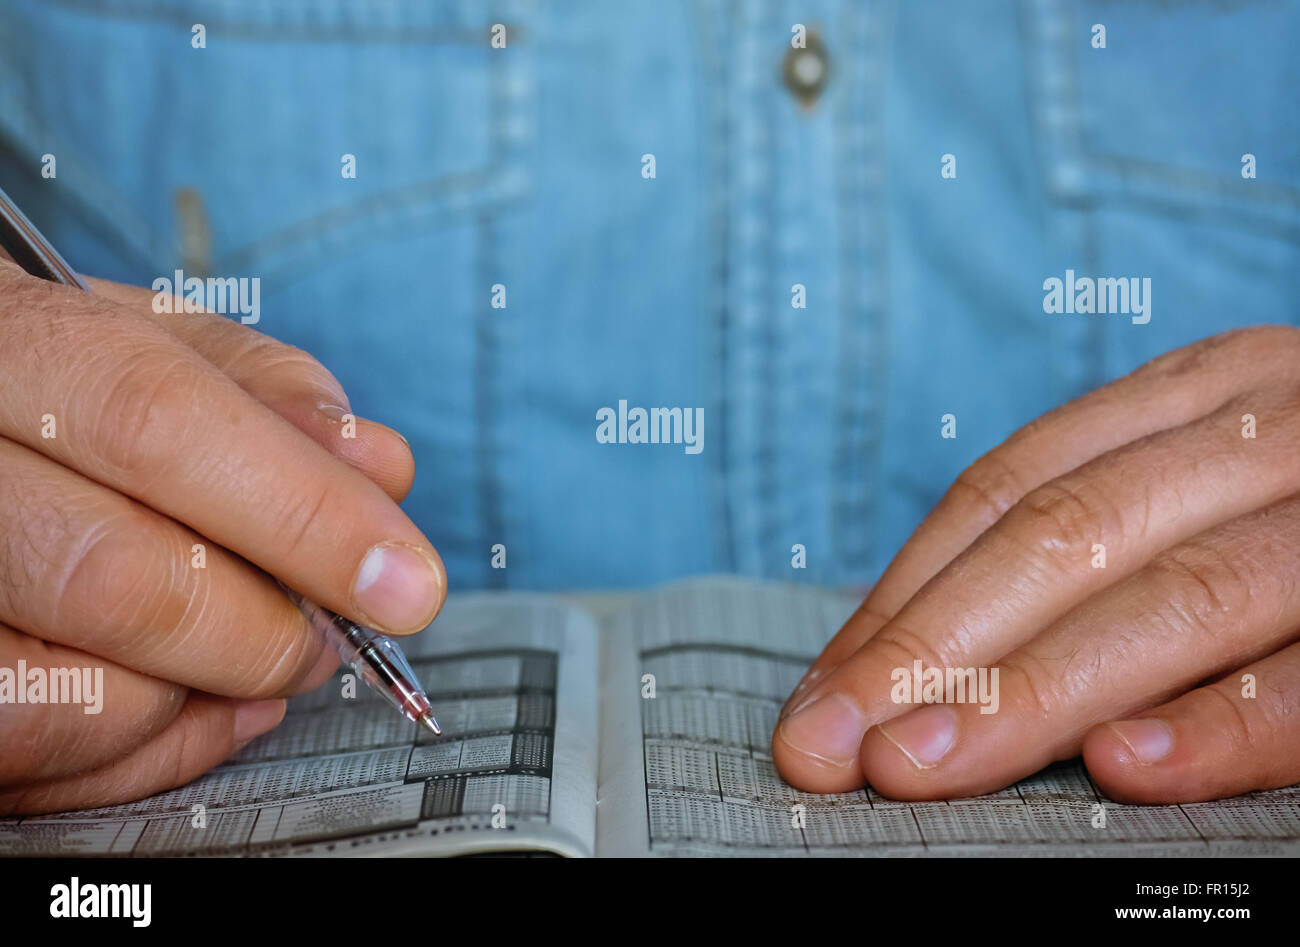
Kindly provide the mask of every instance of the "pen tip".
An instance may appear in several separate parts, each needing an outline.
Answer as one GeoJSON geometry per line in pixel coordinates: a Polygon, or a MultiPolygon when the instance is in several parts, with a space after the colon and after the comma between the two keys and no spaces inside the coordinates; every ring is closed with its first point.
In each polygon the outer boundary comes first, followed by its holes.
{"type": "Polygon", "coordinates": [[[419,721],[435,735],[441,735],[442,732],[436,720],[433,716],[431,712],[426,712],[420,716],[419,721]]]}

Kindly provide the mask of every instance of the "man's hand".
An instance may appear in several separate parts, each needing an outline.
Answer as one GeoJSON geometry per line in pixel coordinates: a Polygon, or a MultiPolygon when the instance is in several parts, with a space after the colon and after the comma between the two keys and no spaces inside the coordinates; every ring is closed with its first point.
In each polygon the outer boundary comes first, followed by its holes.
{"type": "Polygon", "coordinates": [[[0,580],[0,668],[103,668],[102,713],[86,714],[81,704],[0,703],[0,815],[105,805],[137,798],[188,782],[281,720],[285,697],[321,685],[338,663],[267,572],[335,611],[393,634],[414,633],[433,619],[445,596],[445,572],[436,551],[397,506],[413,479],[413,461],[404,440],[383,425],[357,420],[354,437],[341,437],[348,400],[334,377],[308,355],[213,314],[154,315],[151,292],[96,281],[94,297],[28,276],[12,263],[0,262],[0,580]]]}
{"type": "Polygon", "coordinates": [[[865,601],[822,653],[786,704],[772,741],[780,774],[800,789],[825,793],[871,786],[899,799],[935,799],[993,792],[1055,761],[1081,754],[1095,781],[1117,801],[1185,803],[1300,782],[1300,449],[1300,329],[1263,327],[1220,335],[1161,357],[1136,372],[1031,423],[965,471],[904,547],[865,601]],[[918,659],[926,669],[998,667],[1001,697],[997,713],[982,713],[979,703],[902,704],[890,699],[899,668],[910,672],[918,659]]]}

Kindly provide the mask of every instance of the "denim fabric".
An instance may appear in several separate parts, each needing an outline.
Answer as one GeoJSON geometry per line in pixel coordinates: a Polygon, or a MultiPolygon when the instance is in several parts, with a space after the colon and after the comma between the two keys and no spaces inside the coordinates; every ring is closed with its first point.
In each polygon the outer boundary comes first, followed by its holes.
{"type": "Polygon", "coordinates": [[[1296,321],[1300,265],[1300,149],[1297,138],[1299,8],[1288,2],[767,2],[546,3],[403,0],[8,0],[0,13],[0,182],[79,270],[144,286],[182,266],[188,274],[261,277],[263,331],[313,352],[342,380],[358,413],[396,426],[411,440],[419,471],[405,509],[444,554],[453,588],[634,586],[685,574],[726,571],[832,584],[870,582],[960,470],[1027,421],[1167,350],[1233,326],[1296,321]],[[1151,278],[1152,319],[1044,313],[1043,281],[1070,268],[1080,275],[1151,278]],[[704,409],[704,447],[598,444],[596,411],[619,403],[704,409]],[[815,32],[828,54],[829,80],[812,103],[801,102],[782,76],[795,22],[815,32]],[[490,568],[492,544],[507,546],[508,569],[490,568]],[[1256,154],[1258,179],[1242,179],[1242,154],[1256,154]],[[957,415],[957,438],[940,438],[941,416],[957,415]],[[491,24],[506,25],[506,49],[489,46],[491,24]],[[340,176],[341,155],[356,155],[357,179],[340,176]],[[792,545],[807,547],[807,569],[791,569],[792,545]],[[38,174],[45,153],[58,158],[55,180],[38,174]],[[957,178],[940,177],[942,155],[956,156],[957,178]],[[807,309],[791,308],[793,284],[806,286],[807,309]],[[1107,48],[1092,48],[1092,24],[1106,25],[1107,48]],[[206,49],[191,48],[193,23],[206,26],[206,49]],[[506,308],[492,308],[492,285],[506,286],[506,308]],[[656,177],[642,177],[642,154],[655,155],[656,177]]]}

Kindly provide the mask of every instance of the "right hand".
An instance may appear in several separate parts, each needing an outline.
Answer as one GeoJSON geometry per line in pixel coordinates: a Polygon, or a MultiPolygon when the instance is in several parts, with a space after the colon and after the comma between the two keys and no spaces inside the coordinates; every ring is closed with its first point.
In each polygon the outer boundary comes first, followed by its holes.
{"type": "Polygon", "coordinates": [[[358,419],[355,438],[341,437],[348,400],[334,377],[307,354],[212,313],[154,315],[150,291],[94,281],[95,295],[42,281],[0,260],[0,578],[0,668],[103,668],[102,713],[85,714],[83,704],[0,703],[0,816],[116,804],[185,784],[281,721],[285,697],[320,686],[338,666],[336,657],[271,579],[270,573],[326,607],[390,634],[412,634],[433,620],[445,597],[446,573],[434,548],[397,506],[414,477],[410,448],[391,428],[358,419]],[[204,546],[205,568],[195,568],[195,545],[204,546]]]}

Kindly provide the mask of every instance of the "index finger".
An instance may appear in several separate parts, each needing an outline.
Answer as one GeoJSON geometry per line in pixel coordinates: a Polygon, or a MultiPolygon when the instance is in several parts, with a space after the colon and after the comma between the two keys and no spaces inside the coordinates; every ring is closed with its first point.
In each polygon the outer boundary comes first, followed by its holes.
{"type": "Polygon", "coordinates": [[[343,418],[353,410],[340,382],[313,356],[224,316],[199,309],[191,313],[178,299],[170,315],[154,313],[155,292],[143,288],[89,278],[85,279],[95,293],[152,318],[238,384],[248,394],[280,415],[335,455],[363,472],[399,504],[411,487],[414,469],[410,447],[394,429],[354,414],[346,425],[343,418]]]}
{"type": "Polygon", "coordinates": [[[15,341],[0,350],[0,374],[6,393],[0,401],[0,434],[35,450],[190,527],[266,570],[325,606],[387,633],[411,633],[431,621],[445,598],[445,570],[433,546],[380,488],[259,402],[155,322],[115,303],[29,277],[8,264],[0,266],[0,335],[15,341]]]}

